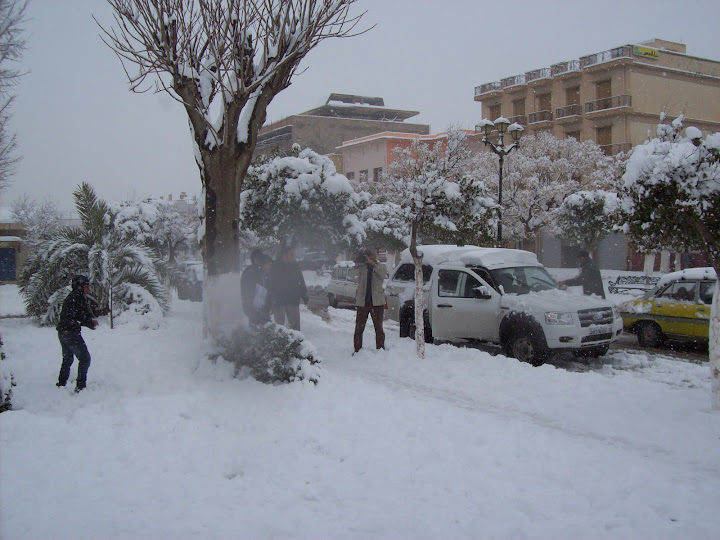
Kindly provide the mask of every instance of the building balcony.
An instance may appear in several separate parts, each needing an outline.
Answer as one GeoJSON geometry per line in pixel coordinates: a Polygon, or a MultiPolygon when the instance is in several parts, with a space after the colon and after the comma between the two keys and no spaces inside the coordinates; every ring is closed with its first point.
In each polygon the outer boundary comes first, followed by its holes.
{"type": "Polygon", "coordinates": [[[528,117],[525,115],[517,115],[510,117],[509,120],[512,123],[517,123],[523,126],[527,125],[528,121],[528,117]]]}
{"type": "Polygon", "coordinates": [[[539,111],[528,114],[528,123],[531,124],[542,122],[552,122],[553,118],[553,113],[549,110],[545,110],[543,111],[539,111]]]}
{"type": "Polygon", "coordinates": [[[600,147],[605,154],[609,156],[613,156],[617,155],[621,153],[627,153],[631,150],[632,146],[630,143],[620,143],[616,144],[600,145],[600,147]]]}
{"type": "Polygon", "coordinates": [[[584,68],[620,58],[632,58],[633,50],[632,46],[628,45],[585,56],[580,58],[581,67],[584,68]]]}
{"type": "Polygon", "coordinates": [[[583,112],[583,107],[579,104],[573,104],[563,107],[557,108],[555,114],[555,118],[558,120],[562,118],[572,117],[577,116],[582,116],[583,112]]]}
{"type": "Polygon", "coordinates": [[[498,92],[502,90],[502,84],[498,80],[494,82],[486,83],[475,87],[475,96],[483,95],[494,92],[498,92]]]}
{"type": "Polygon", "coordinates": [[[531,71],[525,73],[525,79],[527,83],[534,82],[550,82],[552,77],[552,73],[551,68],[542,68],[531,71]]]}
{"type": "Polygon", "coordinates": [[[558,63],[551,66],[552,77],[572,74],[579,75],[581,70],[581,65],[580,60],[570,60],[570,61],[558,63]]]}
{"type": "Polygon", "coordinates": [[[519,86],[526,84],[526,74],[520,74],[514,76],[505,78],[500,81],[503,89],[519,86]]]}
{"type": "Polygon", "coordinates": [[[585,103],[585,113],[587,114],[621,108],[632,107],[632,97],[629,95],[619,95],[600,99],[593,101],[589,101],[585,103]]]}

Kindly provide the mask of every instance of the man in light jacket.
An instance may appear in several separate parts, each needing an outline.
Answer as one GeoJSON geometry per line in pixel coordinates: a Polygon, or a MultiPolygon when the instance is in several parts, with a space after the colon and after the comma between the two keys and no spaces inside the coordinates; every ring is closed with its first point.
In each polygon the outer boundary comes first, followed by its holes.
{"type": "Polygon", "coordinates": [[[387,275],[386,266],[377,260],[377,252],[374,250],[362,248],[355,259],[354,276],[357,284],[356,301],[356,320],[354,336],[354,348],[356,353],[362,348],[363,336],[368,316],[372,317],[375,333],[376,349],[385,349],[385,334],[382,326],[384,310],[386,300],[383,288],[383,282],[387,275]]]}

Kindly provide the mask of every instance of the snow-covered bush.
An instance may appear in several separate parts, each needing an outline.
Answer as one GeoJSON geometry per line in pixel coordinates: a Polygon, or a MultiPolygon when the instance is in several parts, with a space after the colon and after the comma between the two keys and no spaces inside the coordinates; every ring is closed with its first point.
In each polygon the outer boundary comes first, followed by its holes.
{"type": "Polygon", "coordinates": [[[268,323],[258,329],[239,328],[235,330],[230,338],[218,338],[218,352],[215,356],[220,357],[234,364],[236,377],[248,373],[258,381],[268,384],[289,383],[299,381],[308,381],[317,384],[321,374],[319,363],[313,346],[305,340],[303,334],[274,323],[268,323]]]}
{"type": "Polygon", "coordinates": [[[159,277],[162,265],[151,249],[119,234],[114,226],[114,217],[105,202],[97,198],[92,188],[87,184],[81,184],[73,194],[82,223],[80,228],[61,228],[39,243],[34,253],[29,258],[20,278],[20,290],[25,300],[27,314],[39,320],[41,324],[56,324],[63,302],[69,291],[68,285],[75,274],[85,274],[90,280],[90,294],[97,303],[98,311],[96,315],[110,312],[111,318],[132,305],[134,300],[143,297],[141,310],[147,311],[154,310],[161,314],[165,312],[168,301],[165,289],[159,277]],[[126,295],[130,285],[135,292],[140,287],[146,292],[142,295],[126,295]],[[145,302],[147,296],[154,298],[155,302],[145,302]]]}
{"type": "Polygon", "coordinates": [[[600,190],[595,191],[580,191],[567,196],[555,213],[554,232],[569,245],[580,246],[591,252],[595,250],[602,239],[611,233],[617,220],[620,201],[616,193],[600,190]]]}
{"type": "Polygon", "coordinates": [[[6,357],[4,351],[2,350],[3,346],[2,338],[0,335],[0,413],[12,409],[12,388],[15,384],[13,376],[5,369],[4,362],[6,357]]]}

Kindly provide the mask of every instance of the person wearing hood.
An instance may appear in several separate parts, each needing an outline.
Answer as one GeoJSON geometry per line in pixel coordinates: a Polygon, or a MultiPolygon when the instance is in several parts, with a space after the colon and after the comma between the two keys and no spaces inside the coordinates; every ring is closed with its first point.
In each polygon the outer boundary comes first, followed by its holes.
{"type": "Polygon", "coordinates": [[[582,285],[584,295],[597,295],[605,299],[605,292],[601,277],[600,271],[590,257],[588,251],[582,250],[578,254],[577,258],[579,265],[580,273],[577,277],[567,280],[557,282],[561,288],[569,286],[578,286],[582,285]]]}
{"type": "Polygon", "coordinates": [[[81,333],[81,326],[85,326],[93,330],[97,327],[98,323],[94,318],[87,297],[89,290],[89,281],[87,277],[82,275],[76,275],[71,282],[72,290],[63,303],[58,324],[56,328],[62,351],[62,362],[56,386],[64,387],[67,383],[75,356],[78,360],[78,371],[75,392],[79,392],[86,387],[87,375],[91,361],[91,357],[81,333]]]}

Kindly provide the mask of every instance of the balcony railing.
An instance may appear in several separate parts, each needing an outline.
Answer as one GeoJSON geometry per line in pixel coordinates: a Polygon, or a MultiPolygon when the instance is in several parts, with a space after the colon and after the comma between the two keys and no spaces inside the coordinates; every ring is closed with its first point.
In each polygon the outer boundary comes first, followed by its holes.
{"type": "Polygon", "coordinates": [[[622,153],[627,153],[631,150],[632,146],[630,143],[619,143],[617,144],[600,145],[600,147],[605,154],[609,156],[613,156],[622,153]]]}
{"type": "Polygon", "coordinates": [[[501,90],[503,85],[498,81],[486,83],[479,86],[475,87],[475,96],[481,95],[487,93],[494,91],[501,90]]]}
{"type": "Polygon", "coordinates": [[[528,120],[529,124],[545,121],[553,121],[553,116],[552,111],[548,110],[543,110],[545,111],[540,111],[528,114],[528,120]]]}
{"type": "Polygon", "coordinates": [[[525,78],[527,82],[535,80],[544,79],[548,79],[552,77],[552,73],[551,68],[542,68],[531,71],[525,73],[525,78]]]}
{"type": "Polygon", "coordinates": [[[503,89],[504,88],[525,84],[526,82],[526,74],[520,74],[514,76],[505,78],[500,81],[503,89]]]}
{"type": "Polygon", "coordinates": [[[528,124],[527,123],[527,116],[523,115],[517,115],[510,117],[509,120],[512,123],[517,123],[523,126],[528,124]]]}
{"type": "Polygon", "coordinates": [[[590,113],[602,110],[623,107],[632,107],[632,99],[630,95],[619,95],[587,102],[585,104],[585,113],[590,113]]]}
{"type": "Polygon", "coordinates": [[[555,118],[558,119],[573,116],[581,116],[583,113],[583,107],[579,104],[574,104],[563,107],[557,108],[555,114],[555,118]]]}
{"type": "Polygon", "coordinates": [[[580,58],[581,66],[585,67],[623,57],[632,57],[632,46],[628,45],[589,55],[580,58]]]}
{"type": "Polygon", "coordinates": [[[581,71],[581,65],[580,60],[570,60],[570,61],[558,63],[551,66],[552,74],[553,76],[565,73],[577,71],[581,71]]]}

